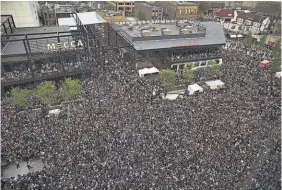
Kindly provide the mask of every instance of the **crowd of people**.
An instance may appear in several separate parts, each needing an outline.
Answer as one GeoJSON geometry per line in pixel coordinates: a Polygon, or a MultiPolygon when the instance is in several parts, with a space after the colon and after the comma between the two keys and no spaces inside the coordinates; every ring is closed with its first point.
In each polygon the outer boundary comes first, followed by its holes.
{"type": "MultiPolygon", "coordinates": [[[[126,62],[112,52],[108,52],[106,64],[97,65],[91,77],[85,79],[83,83],[84,91],[82,101],[73,109],[61,113],[57,116],[48,116],[29,111],[25,114],[17,114],[13,108],[3,102],[1,115],[2,129],[2,151],[1,155],[2,171],[6,165],[21,160],[27,160],[33,158],[41,158],[46,166],[44,170],[21,176],[16,180],[12,179],[2,180],[2,189],[184,189],[281,189],[280,182],[281,161],[280,156],[281,147],[280,127],[281,121],[280,114],[281,94],[279,88],[274,88],[271,79],[272,75],[267,71],[259,68],[258,64],[264,54],[259,52],[252,54],[242,51],[238,51],[224,58],[222,68],[224,75],[222,79],[226,86],[226,91],[206,91],[195,96],[184,96],[183,99],[167,100],[152,95],[154,90],[162,89],[162,85],[154,78],[139,77],[137,72],[126,62]]],[[[282,84],[277,81],[277,87],[282,84]]]]}
{"type": "Polygon", "coordinates": [[[15,81],[19,81],[27,79],[33,79],[33,75],[35,77],[41,77],[45,75],[54,75],[60,73],[64,73],[68,74],[79,70],[88,70],[92,68],[92,63],[88,62],[86,57],[81,57],[79,60],[75,58],[72,60],[63,61],[59,59],[55,60],[51,62],[47,60],[36,62],[33,69],[27,67],[26,63],[24,63],[20,66],[18,67],[14,67],[12,71],[10,72],[4,72],[3,71],[1,80],[4,82],[15,81]]]}
{"type": "Polygon", "coordinates": [[[204,49],[206,50],[195,52],[191,52],[189,51],[181,53],[173,54],[172,53],[171,58],[170,56],[171,61],[183,61],[187,60],[187,61],[191,60],[200,59],[204,59],[216,57],[221,57],[222,55],[220,50],[218,49],[204,49]]]}

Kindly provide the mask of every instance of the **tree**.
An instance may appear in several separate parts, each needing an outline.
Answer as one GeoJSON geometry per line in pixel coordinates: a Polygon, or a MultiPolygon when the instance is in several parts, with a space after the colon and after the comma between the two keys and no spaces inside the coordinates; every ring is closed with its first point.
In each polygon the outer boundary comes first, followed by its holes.
{"type": "Polygon", "coordinates": [[[137,16],[138,19],[141,20],[145,20],[146,18],[146,16],[144,12],[142,11],[138,11],[137,16]]]}
{"type": "Polygon", "coordinates": [[[176,74],[173,70],[169,69],[164,69],[166,70],[161,70],[158,75],[158,79],[167,87],[169,87],[175,85],[176,79],[176,74]]]}
{"type": "Polygon", "coordinates": [[[199,21],[204,21],[205,19],[203,13],[200,13],[199,17],[198,18],[199,21]]]}
{"type": "Polygon", "coordinates": [[[61,89],[61,93],[60,94],[63,100],[71,100],[75,98],[80,95],[81,95],[81,91],[82,87],[81,85],[81,81],[77,79],[66,79],[64,82],[64,83],[61,89]]]}
{"type": "Polygon", "coordinates": [[[209,66],[205,67],[204,71],[207,78],[212,78],[216,77],[217,78],[222,76],[223,74],[222,69],[221,71],[221,66],[215,63],[217,62],[213,61],[210,61],[209,60],[208,65],[209,66]]]}
{"type": "Polygon", "coordinates": [[[57,101],[56,98],[57,93],[56,92],[56,87],[54,82],[52,81],[46,81],[37,86],[37,95],[42,102],[46,105],[49,105],[55,103],[57,101]]]}
{"type": "Polygon", "coordinates": [[[207,12],[209,10],[210,6],[208,1],[200,1],[199,6],[200,11],[205,12],[207,12]]]}
{"type": "Polygon", "coordinates": [[[11,89],[11,101],[12,105],[21,107],[25,107],[28,106],[28,103],[27,99],[33,95],[33,92],[30,90],[25,89],[21,89],[18,87],[11,89]]]}
{"type": "Polygon", "coordinates": [[[248,47],[250,47],[252,45],[253,41],[252,37],[252,33],[253,32],[249,31],[245,39],[244,40],[244,45],[248,47]]]}
{"type": "Polygon", "coordinates": [[[110,2],[105,1],[104,4],[104,8],[110,10],[115,10],[115,5],[114,5],[110,2]]]}
{"type": "Polygon", "coordinates": [[[264,35],[260,38],[260,43],[259,41],[260,45],[260,48],[263,48],[265,45],[267,37],[268,36],[264,35]]]}
{"type": "Polygon", "coordinates": [[[279,38],[276,42],[272,50],[272,63],[270,67],[271,72],[277,72],[281,71],[281,38],[279,38]]]}
{"type": "Polygon", "coordinates": [[[195,78],[195,74],[193,70],[192,70],[188,67],[187,66],[184,70],[182,75],[185,83],[189,83],[194,82],[195,78]]]}

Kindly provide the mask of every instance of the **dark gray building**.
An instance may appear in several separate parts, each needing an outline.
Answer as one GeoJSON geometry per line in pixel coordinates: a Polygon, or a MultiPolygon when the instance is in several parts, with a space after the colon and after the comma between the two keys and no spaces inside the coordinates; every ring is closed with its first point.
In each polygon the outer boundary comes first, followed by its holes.
{"type": "Polygon", "coordinates": [[[141,12],[143,12],[145,15],[145,19],[143,20],[162,20],[162,16],[163,12],[162,8],[156,6],[143,2],[135,2],[135,16],[138,17],[138,13],[141,12]]]}

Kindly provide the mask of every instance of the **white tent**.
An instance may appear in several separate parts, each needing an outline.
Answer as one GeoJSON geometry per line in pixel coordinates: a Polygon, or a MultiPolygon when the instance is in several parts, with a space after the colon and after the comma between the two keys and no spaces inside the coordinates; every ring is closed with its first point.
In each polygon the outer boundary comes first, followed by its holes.
{"type": "Polygon", "coordinates": [[[159,73],[159,70],[157,68],[153,67],[151,68],[146,68],[138,70],[139,75],[140,77],[144,77],[145,75],[150,74],[159,73]]]}
{"type": "Polygon", "coordinates": [[[236,38],[236,35],[230,35],[230,38],[236,38]]]}
{"type": "Polygon", "coordinates": [[[164,96],[164,93],[161,93],[162,98],[165,99],[172,100],[176,100],[179,96],[179,98],[183,98],[183,96],[179,94],[166,94],[168,95],[164,96]]]}
{"type": "Polygon", "coordinates": [[[214,81],[210,81],[204,82],[212,89],[216,89],[221,88],[225,85],[224,84],[221,80],[215,80],[214,81]]]}
{"type": "Polygon", "coordinates": [[[188,87],[189,95],[193,95],[195,92],[200,91],[198,92],[203,92],[203,88],[201,87],[197,84],[192,84],[194,85],[189,85],[188,87]]]}
{"type": "Polygon", "coordinates": [[[54,109],[49,111],[49,115],[53,114],[56,115],[60,113],[62,111],[59,109],[54,109]]]}
{"type": "Polygon", "coordinates": [[[242,34],[238,34],[237,37],[238,38],[243,38],[243,35],[242,34]]]}
{"type": "Polygon", "coordinates": [[[282,74],[282,72],[276,72],[276,75],[275,76],[279,78],[281,78],[282,74]]]}

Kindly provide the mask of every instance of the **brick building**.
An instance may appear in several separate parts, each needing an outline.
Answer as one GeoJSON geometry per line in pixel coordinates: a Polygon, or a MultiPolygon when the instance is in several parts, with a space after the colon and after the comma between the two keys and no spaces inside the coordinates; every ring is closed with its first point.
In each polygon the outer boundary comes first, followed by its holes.
{"type": "Polygon", "coordinates": [[[163,9],[159,7],[143,2],[135,2],[135,17],[137,17],[139,12],[139,11],[144,13],[145,15],[145,20],[162,20],[163,9]]]}

